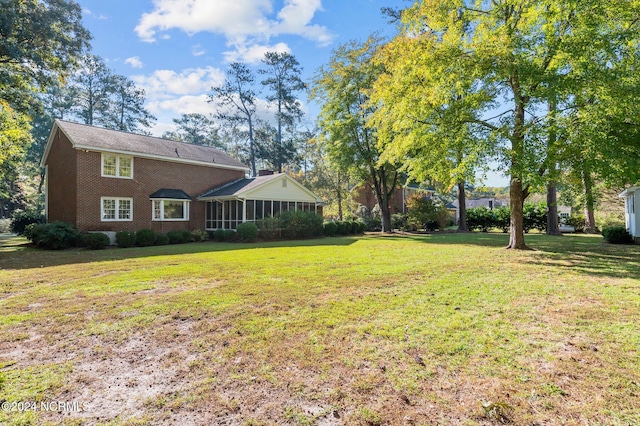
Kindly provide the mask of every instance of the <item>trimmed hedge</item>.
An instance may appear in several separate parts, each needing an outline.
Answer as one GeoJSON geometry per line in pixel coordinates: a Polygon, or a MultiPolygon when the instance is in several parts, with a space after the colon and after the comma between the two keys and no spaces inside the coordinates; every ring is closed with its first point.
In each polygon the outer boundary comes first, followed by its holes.
{"type": "Polygon", "coordinates": [[[166,233],[169,244],[179,244],[186,243],[191,241],[191,232],[184,230],[172,230],[166,233]]]}
{"type": "Polygon", "coordinates": [[[252,222],[247,222],[237,225],[237,231],[238,235],[242,240],[249,241],[255,240],[257,238],[259,230],[256,224],[252,222]]]}
{"type": "Polygon", "coordinates": [[[335,235],[338,229],[337,223],[333,222],[325,222],[323,225],[323,234],[329,237],[335,235]]]}
{"type": "Polygon", "coordinates": [[[161,233],[157,233],[156,236],[155,245],[159,246],[162,245],[168,245],[169,243],[169,237],[165,234],[161,233]]]}
{"type": "Polygon", "coordinates": [[[38,247],[46,249],[59,250],[78,246],[82,241],[82,232],[74,228],[71,224],[64,222],[52,222],[54,223],[43,224],[33,223],[25,227],[24,236],[30,240],[38,247]]]}
{"type": "Polygon", "coordinates": [[[136,232],[120,231],[116,233],[116,241],[117,247],[122,248],[126,248],[135,246],[136,240],[136,232]]]}
{"type": "Polygon", "coordinates": [[[323,228],[323,218],[314,212],[294,211],[289,210],[281,213],[278,217],[283,232],[283,236],[287,238],[307,238],[321,235],[323,228]]]}
{"type": "Polygon", "coordinates": [[[155,231],[151,229],[142,229],[136,232],[136,245],[142,247],[150,246],[154,245],[157,238],[157,235],[155,231]]]}
{"type": "Polygon", "coordinates": [[[606,227],[602,230],[602,234],[606,242],[613,244],[633,244],[633,238],[631,234],[627,230],[625,226],[610,226],[606,227]]]}
{"type": "Polygon", "coordinates": [[[235,239],[237,235],[236,231],[231,229],[225,229],[223,234],[224,238],[224,241],[231,241],[235,239]]]}
{"type": "Polygon", "coordinates": [[[199,230],[190,231],[190,241],[197,242],[206,241],[208,238],[208,234],[206,231],[197,229],[199,230]]]}
{"type": "Polygon", "coordinates": [[[87,248],[95,250],[103,249],[110,245],[110,238],[106,234],[99,232],[88,233],[84,234],[82,239],[83,243],[87,248]]]}

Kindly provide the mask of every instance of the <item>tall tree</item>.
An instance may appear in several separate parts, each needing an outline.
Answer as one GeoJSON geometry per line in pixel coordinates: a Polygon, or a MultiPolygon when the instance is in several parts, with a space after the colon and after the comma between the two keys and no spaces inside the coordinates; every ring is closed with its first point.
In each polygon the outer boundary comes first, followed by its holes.
{"type": "Polygon", "coordinates": [[[109,102],[110,106],[108,110],[108,114],[104,117],[104,123],[105,127],[128,132],[137,132],[141,130],[141,127],[149,128],[156,119],[144,106],[145,98],[145,91],[136,87],[134,83],[126,77],[119,75],[114,75],[109,80],[111,97],[109,102]]]}
{"type": "Polygon", "coordinates": [[[184,114],[179,118],[174,118],[173,121],[176,126],[176,131],[163,133],[163,138],[171,139],[191,144],[223,148],[224,146],[218,133],[218,129],[215,125],[214,122],[202,114],[196,113],[184,114]]]}
{"type": "Polygon", "coordinates": [[[382,40],[375,37],[371,37],[364,42],[353,42],[340,46],[334,53],[328,65],[319,69],[314,81],[311,93],[313,99],[320,101],[321,109],[319,118],[320,138],[325,147],[328,157],[343,170],[348,170],[352,175],[372,188],[381,211],[383,232],[391,232],[391,218],[389,202],[398,180],[397,166],[381,159],[381,150],[377,130],[366,125],[375,109],[369,101],[369,93],[375,81],[384,69],[372,60],[382,40]]]}
{"type": "MultiPolygon", "coordinates": [[[[458,55],[441,55],[441,66],[454,76],[446,89],[456,91],[459,86],[473,87],[474,101],[464,106],[471,121],[491,131],[495,138],[510,176],[510,201],[511,219],[509,248],[525,249],[523,221],[523,205],[532,188],[543,183],[548,171],[544,137],[548,123],[544,106],[552,93],[559,95],[558,103],[575,95],[579,86],[586,84],[575,77],[573,64],[588,61],[595,49],[615,63],[621,61],[606,53],[614,43],[621,47],[629,43],[631,34],[638,34],[637,5],[623,0],[608,2],[585,1],[578,3],[569,3],[558,0],[544,2],[537,0],[516,1],[506,0],[468,2],[464,0],[417,1],[401,15],[406,27],[400,37],[417,37],[429,39],[437,51],[458,51],[458,55]],[[457,70],[450,66],[455,63],[459,64],[457,70]],[[495,99],[501,100],[499,109],[495,99]]],[[[448,96],[444,102],[465,104],[467,96],[458,100],[448,96]]],[[[602,72],[609,72],[614,67],[603,67],[602,72]]],[[[442,87],[432,87],[437,91],[443,91],[442,87]]]]}
{"type": "Polygon", "coordinates": [[[249,159],[251,168],[252,176],[256,176],[256,153],[254,136],[256,117],[256,94],[253,88],[255,78],[252,72],[245,64],[234,62],[229,67],[226,72],[226,76],[225,80],[221,86],[212,87],[212,93],[208,97],[208,102],[214,103],[218,108],[216,117],[229,123],[232,127],[245,132],[248,143],[249,159]]]}
{"type": "Polygon", "coordinates": [[[29,112],[34,104],[34,88],[44,89],[71,74],[75,68],[84,51],[88,49],[91,36],[81,23],[82,15],[81,8],[75,1],[65,0],[3,0],[0,16],[0,99],[7,101],[15,111],[29,112]]]}
{"type": "Polygon", "coordinates": [[[110,100],[113,90],[113,77],[111,72],[102,59],[98,56],[89,54],[85,56],[82,61],[80,69],[73,79],[74,83],[73,87],[76,97],[76,107],[75,114],[82,119],[85,124],[93,125],[94,122],[104,124],[109,123],[109,114],[110,100]]]}
{"type": "Polygon", "coordinates": [[[371,118],[372,123],[390,144],[386,145],[383,157],[403,165],[402,170],[406,172],[411,180],[421,182],[430,179],[438,181],[449,190],[456,186],[459,204],[459,231],[467,231],[466,216],[466,197],[465,184],[474,182],[476,173],[482,167],[490,153],[490,133],[476,122],[477,117],[468,106],[483,100],[478,98],[473,84],[456,84],[455,73],[465,59],[456,46],[441,49],[430,34],[397,37],[382,48],[375,59],[386,68],[376,82],[371,96],[372,102],[378,106],[371,118]]]}
{"type": "Polygon", "coordinates": [[[258,71],[267,77],[261,83],[270,89],[270,93],[266,99],[276,104],[276,144],[275,148],[279,150],[279,154],[274,156],[275,161],[274,165],[278,172],[282,172],[282,168],[285,163],[293,158],[283,139],[283,128],[288,128],[292,135],[295,131],[295,125],[303,115],[300,102],[296,97],[296,93],[307,88],[301,77],[302,70],[299,63],[295,57],[288,53],[266,52],[263,61],[267,68],[258,71]]]}

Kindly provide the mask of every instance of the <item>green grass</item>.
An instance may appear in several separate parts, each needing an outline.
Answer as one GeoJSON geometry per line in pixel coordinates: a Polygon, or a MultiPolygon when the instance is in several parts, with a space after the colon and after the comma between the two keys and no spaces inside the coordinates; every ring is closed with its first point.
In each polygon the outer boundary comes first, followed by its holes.
{"type": "Polygon", "coordinates": [[[0,424],[173,424],[187,417],[198,423],[271,424],[322,424],[326,419],[340,424],[485,424],[510,421],[516,424],[640,424],[640,247],[605,245],[601,237],[528,235],[527,241],[536,251],[506,251],[506,234],[438,234],[421,236],[369,236],[258,244],[200,243],[144,248],[48,252],[31,249],[18,239],[0,239],[0,398],[9,401],[79,401],[89,407],[83,413],[0,412],[0,424]]]}

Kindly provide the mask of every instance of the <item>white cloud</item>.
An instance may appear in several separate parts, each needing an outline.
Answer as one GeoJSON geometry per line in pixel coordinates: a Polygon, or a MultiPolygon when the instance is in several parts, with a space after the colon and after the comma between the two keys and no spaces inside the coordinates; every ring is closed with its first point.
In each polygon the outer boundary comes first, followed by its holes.
{"type": "Polygon", "coordinates": [[[193,46],[192,47],[192,54],[197,57],[197,56],[201,56],[205,54],[206,54],[206,49],[204,49],[202,45],[198,44],[193,46]]]}
{"type": "Polygon", "coordinates": [[[130,57],[126,59],[125,59],[124,63],[129,65],[134,68],[141,68],[143,67],[143,63],[142,62],[138,56],[134,56],[136,57],[130,57]]]}
{"type": "Polygon", "coordinates": [[[283,35],[298,35],[316,42],[321,45],[328,45],[334,37],[326,27],[311,23],[316,12],[322,10],[321,0],[285,0],[282,8],[274,13],[273,0],[235,0],[231,2],[227,0],[154,0],[154,9],[150,12],[142,15],[135,30],[141,39],[148,42],[154,42],[158,37],[162,38],[165,34],[158,34],[171,29],[179,29],[189,34],[193,34],[204,31],[222,35],[226,37],[228,45],[236,49],[235,57],[241,58],[245,51],[257,50],[268,42],[271,37],[283,35]]]}
{"type": "Polygon", "coordinates": [[[235,50],[224,52],[225,62],[241,62],[251,64],[257,64],[263,59],[266,52],[292,53],[291,52],[287,44],[283,43],[277,43],[276,45],[270,46],[257,44],[250,46],[237,46],[235,50]]]}
{"type": "Polygon", "coordinates": [[[172,70],[156,70],[150,75],[142,75],[132,76],[131,79],[140,87],[145,89],[148,99],[154,100],[159,99],[174,98],[178,96],[197,94],[210,91],[211,87],[215,85],[220,85],[224,80],[224,72],[216,68],[210,67],[204,68],[195,68],[182,70],[181,72],[176,72],[172,70]]]}

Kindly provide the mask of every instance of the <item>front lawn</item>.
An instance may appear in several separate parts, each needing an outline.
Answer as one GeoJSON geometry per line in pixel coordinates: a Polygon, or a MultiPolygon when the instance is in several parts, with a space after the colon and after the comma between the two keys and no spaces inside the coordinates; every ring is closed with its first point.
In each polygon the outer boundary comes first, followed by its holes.
{"type": "Polygon", "coordinates": [[[289,424],[305,425],[460,424],[620,425],[640,424],[640,246],[608,246],[601,237],[528,235],[527,242],[537,251],[519,252],[504,250],[509,237],[502,234],[438,234],[421,236],[363,236],[261,244],[201,243],[143,248],[50,252],[31,249],[15,238],[0,240],[0,402],[0,424],[196,424],[229,425],[289,424]],[[18,411],[18,402],[33,404],[36,409],[18,411]]]}

